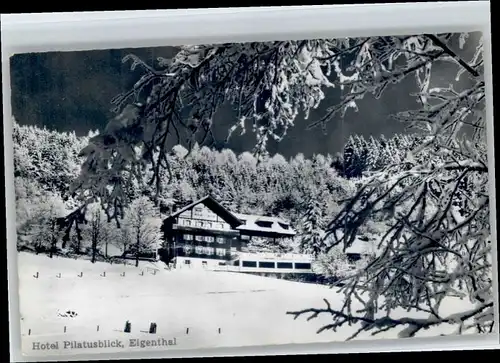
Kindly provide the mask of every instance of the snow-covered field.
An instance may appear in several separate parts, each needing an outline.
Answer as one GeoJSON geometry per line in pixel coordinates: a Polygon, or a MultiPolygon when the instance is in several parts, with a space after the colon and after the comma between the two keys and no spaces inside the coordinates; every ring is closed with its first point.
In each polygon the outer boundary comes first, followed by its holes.
{"type": "MultiPolygon", "coordinates": [[[[342,305],[342,295],[325,286],[287,281],[257,276],[226,272],[214,272],[199,270],[166,270],[145,261],[138,267],[91,262],[23,253],[19,253],[20,303],[23,350],[25,354],[55,354],[52,350],[33,350],[33,343],[60,342],[57,354],[69,354],[105,351],[109,352],[126,349],[185,349],[219,347],[343,341],[355,331],[357,327],[346,327],[336,332],[326,331],[317,335],[317,329],[331,322],[327,314],[306,322],[306,315],[296,320],[285,312],[313,307],[324,308],[323,298],[328,299],[334,309],[342,305]],[[118,339],[124,342],[124,348],[63,349],[63,341],[93,341],[97,340],[118,339]],[[161,338],[175,340],[176,346],[141,347],[128,347],[128,341],[133,338],[151,340],[161,338]],[[151,322],[157,323],[157,334],[147,334],[151,322]],[[126,320],[131,322],[131,333],[123,333],[126,320]],[[61,316],[67,311],[73,311],[78,314],[74,317],[61,316]]],[[[374,336],[368,334],[360,335],[360,339],[396,338],[399,329],[374,336]]],[[[455,329],[449,325],[423,332],[427,335],[451,334],[455,329]]],[[[447,309],[450,313],[463,308],[463,301],[453,302],[447,309]]]]}

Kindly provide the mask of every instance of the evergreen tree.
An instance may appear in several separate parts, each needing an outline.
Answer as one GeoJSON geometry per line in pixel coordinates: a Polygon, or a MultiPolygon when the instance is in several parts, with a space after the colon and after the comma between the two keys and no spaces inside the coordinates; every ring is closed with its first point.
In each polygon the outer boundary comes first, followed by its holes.
{"type": "Polygon", "coordinates": [[[370,136],[370,138],[368,142],[368,147],[367,147],[369,151],[367,157],[367,170],[372,171],[378,170],[377,169],[380,162],[380,143],[372,136],[370,136]]]}
{"type": "Polygon", "coordinates": [[[320,194],[318,194],[308,200],[305,206],[305,212],[302,218],[299,234],[299,245],[302,252],[311,253],[316,256],[322,252],[325,225],[324,224],[324,218],[323,211],[324,213],[323,201],[320,194]]]}

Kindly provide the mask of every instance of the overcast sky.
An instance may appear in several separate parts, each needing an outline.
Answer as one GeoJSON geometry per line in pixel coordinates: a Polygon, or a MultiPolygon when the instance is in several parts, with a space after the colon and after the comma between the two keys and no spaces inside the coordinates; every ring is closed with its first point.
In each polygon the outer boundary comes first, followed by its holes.
{"type": "MultiPolygon", "coordinates": [[[[61,131],[74,131],[79,135],[86,135],[89,130],[103,129],[111,115],[111,99],[122,91],[128,90],[140,76],[140,71],[132,72],[121,60],[127,53],[133,53],[152,63],[159,56],[169,58],[175,54],[176,49],[171,47],[153,48],[24,54],[15,55],[11,59],[12,102],[13,115],[20,124],[31,124],[61,131]]],[[[371,97],[367,97],[359,103],[359,112],[350,111],[343,121],[339,118],[332,120],[325,135],[321,129],[306,130],[308,124],[322,116],[328,106],[339,100],[339,90],[329,90],[326,98],[318,109],[311,113],[307,121],[300,114],[294,128],[290,130],[286,139],[278,144],[274,143],[269,145],[270,153],[278,152],[287,157],[302,153],[309,157],[314,153],[333,154],[340,151],[346,137],[355,133],[367,136],[391,135],[404,131],[406,126],[388,117],[393,113],[418,107],[410,93],[415,91],[414,78],[410,78],[405,82],[389,87],[381,99],[375,100],[371,97]]],[[[235,122],[235,112],[227,106],[217,114],[215,121],[215,136],[222,141],[226,136],[228,128],[235,122]]],[[[236,152],[249,151],[254,146],[255,138],[250,132],[240,137],[235,134],[228,146],[236,152]]],[[[448,83],[453,80],[456,69],[448,64],[442,64],[433,70],[434,82],[444,81],[448,83]]]]}

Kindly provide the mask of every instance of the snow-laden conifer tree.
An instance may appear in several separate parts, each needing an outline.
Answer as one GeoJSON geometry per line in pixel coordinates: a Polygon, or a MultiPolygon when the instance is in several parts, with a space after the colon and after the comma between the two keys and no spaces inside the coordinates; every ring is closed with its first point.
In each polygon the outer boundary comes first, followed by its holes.
{"type": "Polygon", "coordinates": [[[307,200],[303,209],[305,212],[302,217],[299,231],[300,247],[302,252],[313,254],[314,256],[318,256],[322,252],[323,246],[323,240],[325,233],[325,224],[323,212],[325,209],[323,205],[324,201],[317,193],[307,200]]]}

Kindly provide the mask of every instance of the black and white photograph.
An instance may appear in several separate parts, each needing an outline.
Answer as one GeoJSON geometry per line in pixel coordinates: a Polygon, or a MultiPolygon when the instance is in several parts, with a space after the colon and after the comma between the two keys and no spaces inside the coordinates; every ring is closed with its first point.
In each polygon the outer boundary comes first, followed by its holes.
{"type": "Polygon", "coordinates": [[[482,32],[468,32],[288,40],[153,47],[21,53],[10,56],[11,119],[13,146],[20,323],[23,355],[46,355],[278,345],[496,334],[493,248],[490,168],[482,32]]]}

